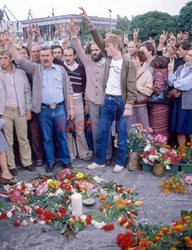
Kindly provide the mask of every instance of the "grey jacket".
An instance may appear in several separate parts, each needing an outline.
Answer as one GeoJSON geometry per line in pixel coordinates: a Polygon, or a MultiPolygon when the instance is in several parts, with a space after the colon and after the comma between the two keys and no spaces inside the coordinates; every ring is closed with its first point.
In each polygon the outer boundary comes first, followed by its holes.
{"type": "MultiPolygon", "coordinates": [[[[32,105],[32,103],[31,88],[27,78],[26,74],[23,70],[16,68],[13,64],[13,77],[16,94],[19,108],[20,114],[21,116],[25,115],[26,111],[31,111],[32,105]]],[[[6,88],[5,73],[0,67],[0,115],[3,115],[4,113],[6,101],[6,88]]]]}
{"type": "MultiPolygon", "coordinates": [[[[191,89],[187,91],[182,91],[182,109],[192,109],[192,81],[191,84],[191,89]]],[[[180,65],[182,66],[179,66],[175,74],[176,74],[176,77],[180,77],[179,76],[184,65],[180,65]]],[[[185,74],[183,77],[183,78],[188,76],[188,75],[192,74],[192,68],[190,68],[185,74]]]]}
{"type": "MultiPolygon", "coordinates": [[[[43,78],[43,69],[41,65],[36,63],[33,63],[23,58],[19,60],[16,60],[16,62],[19,66],[21,68],[27,72],[27,73],[32,75],[33,79],[32,96],[32,111],[36,113],[40,113],[41,111],[42,86],[43,78]]],[[[65,108],[67,115],[67,119],[69,116],[69,95],[72,94],[73,94],[72,86],[69,80],[68,75],[64,68],[60,66],[58,67],[60,67],[64,77],[63,78],[63,91],[65,104],[65,108]]]]}
{"type": "Polygon", "coordinates": [[[5,121],[2,119],[0,119],[0,131],[5,125],[5,121]]]}

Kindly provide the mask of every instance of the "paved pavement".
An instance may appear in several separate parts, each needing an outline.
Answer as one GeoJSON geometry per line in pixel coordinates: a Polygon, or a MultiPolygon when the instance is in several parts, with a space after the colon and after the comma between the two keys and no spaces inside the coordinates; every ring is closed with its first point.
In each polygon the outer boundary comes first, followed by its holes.
{"type": "MultiPolygon", "coordinates": [[[[97,230],[90,226],[88,229],[77,234],[77,236],[71,242],[54,230],[51,230],[48,225],[43,231],[41,226],[37,224],[35,225],[30,225],[24,228],[23,227],[17,228],[11,225],[7,219],[0,222],[0,250],[25,250],[23,249],[37,250],[113,250],[119,249],[116,243],[116,238],[117,234],[125,231],[120,226],[116,225],[114,230],[110,232],[105,232],[102,230],[97,230]]],[[[121,173],[116,174],[112,172],[112,167],[108,166],[100,170],[93,170],[91,171],[86,169],[86,164],[82,161],[77,161],[72,165],[80,171],[84,171],[96,175],[109,181],[113,180],[120,184],[123,184],[133,189],[138,193],[138,199],[144,201],[144,205],[140,208],[138,220],[144,223],[159,224],[159,223],[168,224],[179,218],[180,210],[192,210],[192,200],[186,195],[171,194],[166,196],[160,192],[160,178],[154,176],[150,173],[141,171],[135,172],[128,172],[125,168],[121,173]]],[[[32,173],[27,171],[19,172],[18,180],[24,179],[29,181],[39,174],[45,173],[43,167],[39,167],[36,172],[32,173]]],[[[170,176],[166,173],[166,177],[170,176]]]]}

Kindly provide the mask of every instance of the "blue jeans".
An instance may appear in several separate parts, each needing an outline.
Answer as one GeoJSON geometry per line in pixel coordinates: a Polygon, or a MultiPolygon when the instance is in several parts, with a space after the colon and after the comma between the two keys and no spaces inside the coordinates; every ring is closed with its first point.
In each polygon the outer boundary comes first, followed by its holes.
{"type": "Polygon", "coordinates": [[[123,166],[126,164],[126,160],[127,148],[128,145],[127,140],[127,129],[126,120],[123,116],[124,108],[124,104],[123,100],[121,96],[110,96],[106,95],[103,106],[101,112],[98,129],[97,143],[96,152],[94,160],[97,164],[103,164],[105,163],[105,159],[108,139],[110,129],[111,129],[112,122],[115,120],[117,121],[118,135],[118,150],[116,160],[116,164],[123,166]]]}
{"type": "Polygon", "coordinates": [[[55,130],[59,148],[58,154],[58,158],[61,163],[66,164],[70,164],[71,160],[68,146],[67,141],[66,132],[66,128],[67,120],[65,110],[63,105],[61,105],[56,108],[52,110],[53,109],[41,107],[41,111],[38,116],[42,132],[44,151],[45,149],[45,154],[46,162],[48,166],[55,164],[54,148],[53,135],[53,130],[55,130]]]}

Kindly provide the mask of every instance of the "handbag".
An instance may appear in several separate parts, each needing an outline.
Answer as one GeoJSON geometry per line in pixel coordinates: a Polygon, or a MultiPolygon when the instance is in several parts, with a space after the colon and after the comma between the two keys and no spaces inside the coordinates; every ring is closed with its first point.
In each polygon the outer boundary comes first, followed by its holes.
{"type": "Polygon", "coordinates": [[[148,103],[149,99],[149,97],[145,95],[144,95],[138,91],[137,90],[137,95],[136,104],[144,104],[148,103]]]}
{"type": "Polygon", "coordinates": [[[177,89],[173,88],[175,89],[173,89],[169,92],[168,96],[167,96],[169,100],[174,100],[174,99],[179,97],[181,95],[181,91],[177,89]]]}
{"type": "MultiPolygon", "coordinates": [[[[138,91],[137,92],[137,98],[135,103],[138,104],[144,104],[148,103],[149,99],[149,97],[143,94],[138,91]]],[[[145,71],[144,71],[137,77],[136,81],[137,80],[142,76],[145,71]]]]}
{"type": "Polygon", "coordinates": [[[169,104],[168,94],[169,92],[169,86],[166,86],[161,92],[159,95],[152,94],[149,99],[149,103],[152,104],[169,104]]]}

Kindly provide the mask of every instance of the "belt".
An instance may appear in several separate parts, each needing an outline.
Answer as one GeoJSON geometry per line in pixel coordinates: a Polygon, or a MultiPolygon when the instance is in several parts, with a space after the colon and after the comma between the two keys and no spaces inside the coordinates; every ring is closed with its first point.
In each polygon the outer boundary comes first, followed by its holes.
{"type": "Polygon", "coordinates": [[[53,110],[59,106],[63,105],[64,103],[64,101],[63,101],[59,103],[49,104],[47,104],[41,103],[41,107],[48,108],[52,109],[53,110]]]}

